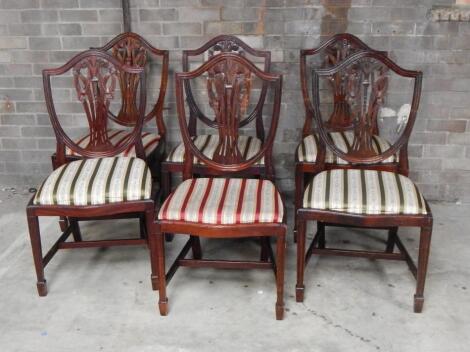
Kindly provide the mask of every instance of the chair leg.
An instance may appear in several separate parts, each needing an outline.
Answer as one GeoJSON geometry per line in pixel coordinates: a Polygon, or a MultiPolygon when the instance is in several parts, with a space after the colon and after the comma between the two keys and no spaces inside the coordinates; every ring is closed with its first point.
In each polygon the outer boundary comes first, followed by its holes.
{"type": "Polygon", "coordinates": [[[158,281],[159,299],[158,303],[160,315],[165,316],[168,314],[168,299],[166,295],[166,288],[165,265],[164,241],[164,237],[162,233],[158,232],[155,239],[156,248],[158,265],[158,281]]]}
{"type": "Polygon", "coordinates": [[[75,242],[80,242],[82,241],[82,237],[79,225],[79,222],[75,219],[71,219],[73,218],[69,219],[70,223],[70,224],[72,227],[72,235],[74,239],[75,242]]]}
{"type": "Polygon", "coordinates": [[[276,254],[277,258],[276,269],[276,282],[277,290],[276,313],[276,320],[282,320],[284,315],[284,276],[285,260],[286,240],[286,236],[284,232],[282,235],[278,236],[277,241],[277,245],[276,254]]]}
{"type": "Polygon", "coordinates": [[[422,310],[424,302],[424,291],[427,269],[429,255],[430,251],[430,247],[432,231],[432,224],[431,226],[423,227],[421,228],[419,248],[418,264],[417,271],[417,281],[416,292],[414,296],[414,312],[419,314],[422,310]]]}
{"type": "Polygon", "coordinates": [[[191,240],[191,245],[194,259],[202,259],[202,250],[200,240],[200,238],[196,236],[190,236],[191,240]]]}
{"type": "Polygon", "coordinates": [[[47,296],[47,287],[46,280],[44,274],[44,266],[42,254],[42,248],[41,244],[40,233],[39,220],[37,216],[28,215],[28,224],[31,243],[34,262],[37,278],[37,289],[39,296],[47,296]]]}
{"type": "Polygon", "coordinates": [[[68,219],[65,217],[60,217],[59,220],[59,225],[62,232],[63,232],[68,228],[69,224],[68,219]]]}
{"type": "Polygon", "coordinates": [[[325,224],[321,222],[317,222],[317,232],[319,237],[318,238],[318,248],[324,249],[326,245],[325,225],[325,224]]]}
{"type": "Polygon", "coordinates": [[[390,229],[389,228],[388,236],[386,244],[386,248],[385,252],[389,253],[393,253],[396,240],[397,233],[398,231],[398,227],[394,227],[390,229]]]}
{"type": "MultiPolygon", "coordinates": [[[[162,168],[161,173],[162,196],[163,201],[170,195],[171,189],[171,175],[168,171],[168,170],[162,168]]],[[[174,237],[174,234],[166,233],[165,236],[166,241],[169,242],[173,241],[174,237]]]]}
{"type": "Polygon", "coordinates": [[[299,167],[296,167],[295,174],[295,179],[294,212],[294,229],[293,233],[294,237],[294,243],[298,242],[297,241],[297,209],[299,209],[302,205],[303,192],[304,182],[304,174],[302,170],[299,165],[299,167]]]}
{"type": "Polygon", "coordinates": [[[260,261],[267,262],[269,258],[269,237],[261,236],[263,237],[260,237],[261,252],[260,253],[260,261]]]}
{"type": "MultiPolygon", "coordinates": [[[[147,237],[150,257],[151,267],[151,278],[152,290],[158,290],[159,286],[158,275],[158,260],[156,247],[156,238],[154,234],[155,232],[155,226],[152,212],[146,212],[145,219],[145,224],[146,228],[145,229],[147,237]]],[[[141,217],[141,219],[141,225],[143,222],[141,217]]]]}
{"type": "Polygon", "coordinates": [[[301,219],[297,219],[297,227],[298,231],[297,240],[297,272],[296,295],[296,302],[303,302],[304,298],[304,292],[305,288],[304,283],[305,259],[305,255],[306,225],[305,221],[301,219]]]}

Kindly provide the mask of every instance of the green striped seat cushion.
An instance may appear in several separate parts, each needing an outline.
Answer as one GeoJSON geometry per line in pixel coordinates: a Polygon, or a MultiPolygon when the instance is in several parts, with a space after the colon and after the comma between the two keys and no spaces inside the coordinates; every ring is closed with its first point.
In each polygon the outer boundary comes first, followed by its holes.
{"type": "MultiPolygon", "coordinates": [[[[297,158],[299,162],[316,162],[317,154],[318,150],[317,145],[317,139],[320,137],[314,133],[305,137],[297,149],[297,158]]],[[[345,131],[343,132],[331,132],[329,133],[334,144],[338,149],[344,152],[347,152],[353,141],[354,137],[354,131],[345,131]]],[[[380,136],[374,135],[372,139],[374,150],[379,153],[383,152],[390,148],[390,143],[380,136]]],[[[343,164],[341,165],[349,164],[349,162],[340,158],[334,154],[328,147],[325,154],[325,162],[331,164],[343,164]]],[[[382,163],[394,163],[398,162],[398,153],[382,161],[382,163]]]]}
{"type": "Polygon", "coordinates": [[[36,193],[33,203],[37,205],[73,205],[77,206],[98,205],[128,201],[149,199],[151,194],[151,176],[149,168],[143,160],[132,157],[111,157],[107,158],[84,159],[70,162],[53,171],[42,184],[36,193]]]}
{"type": "MultiPolygon", "coordinates": [[[[141,136],[144,149],[145,155],[148,156],[156,149],[159,143],[160,139],[160,135],[147,132],[143,131],[141,136]]],[[[124,143],[129,137],[132,133],[132,130],[114,129],[108,129],[107,131],[108,137],[111,143],[116,147],[118,147],[124,143]]],[[[76,139],[75,142],[82,148],[86,148],[89,142],[90,138],[90,134],[89,133],[76,139]]],[[[125,149],[119,156],[130,156],[128,157],[136,156],[135,146],[134,144],[125,149]]],[[[74,156],[78,154],[73,152],[70,148],[66,147],[66,155],[74,156]]]]}
{"type": "MultiPolygon", "coordinates": [[[[250,136],[239,136],[238,141],[238,148],[246,161],[256,155],[262,146],[262,142],[257,138],[250,136]]],[[[205,155],[209,158],[212,158],[218,145],[219,137],[218,135],[200,135],[192,138],[196,147],[205,155]]],[[[182,163],[184,159],[184,151],[185,153],[184,143],[181,143],[173,149],[168,156],[166,161],[178,163],[182,163]]],[[[264,157],[256,163],[259,165],[264,165],[264,157]]],[[[194,158],[194,163],[200,164],[198,159],[194,158]]]]}
{"type": "Polygon", "coordinates": [[[408,177],[391,172],[353,169],[345,170],[335,169],[318,173],[307,186],[304,193],[303,204],[304,208],[327,210],[358,214],[426,214],[426,207],[424,199],[417,187],[408,177]]]}
{"type": "Polygon", "coordinates": [[[221,225],[257,223],[282,223],[284,211],[281,197],[274,184],[270,180],[237,178],[198,178],[185,180],[176,189],[165,201],[161,208],[158,216],[159,220],[169,220],[221,225]]]}

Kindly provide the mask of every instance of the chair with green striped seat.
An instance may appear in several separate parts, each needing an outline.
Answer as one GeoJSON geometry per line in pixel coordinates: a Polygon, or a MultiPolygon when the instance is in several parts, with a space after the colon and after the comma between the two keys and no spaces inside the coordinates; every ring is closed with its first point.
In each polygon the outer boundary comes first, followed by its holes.
{"type": "MultiPolygon", "coordinates": [[[[49,115],[57,139],[56,159],[57,167],[42,183],[26,208],[32,249],[37,277],[37,288],[40,296],[46,296],[47,290],[44,268],[59,249],[70,248],[105,247],[116,245],[147,245],[147,237],[153,230],[155,205],[154,201],[157,195],[157,188],[152,180],[151,172],[144,159],[144,149],[141,134],[145,116],[146,90],[144,68],[126,66],[104,51],[90,50],[78,54],[60,68],[43,70],[44,92],[49,115]],[[120,75],[124,74],[137,81],[139,92],[138,117],[135,124],[123,142],[109,137],[107,126],[109,106],[115,98],[120,75]],[[69,78],[74,84],[76,98],[83,107],[89,130],[87,143],[77,143],[68,135],[61,125],[52,92],[51,77],[69,78]],[[83,240],[78,224],[79,220],[113,219],[111,218],[138,218],[141,222],[141,236],[136,238],[96,240],[83,240]],[[58,216],[70,220],[56,242],[43,257],[39,221],[39,216],[58,216]],[[67,160],[67,150],[71,151],[80,158],[73,161],[67,160]],[[135,150],[135,156],[123,156],[124,151],[135,150]],[[73,241],[66,240],[73,234],[73,241]]],[[[152,266],[152,273],[154,276],[158,269],[152,266]]]]}
{"type": "MultiPolygon", "coordinates": [[[[402,153],[403,158],[400,163],[400,153],[393,155],[377,164],[354,164],[335,155],[327,148],[324,164],[318,163],[319,143],[318,130],[314,122],[314,109],[312,103],[311,80],[311,69],[332,67],[339,64],[355,53],[362,51],[374,52],[386,56],[386,52],[374,50],[367,45],[354,35],[347,33],[340,33],[329,38],[316,48],[300,50],[300,80],[305,112],[305,118],[302,130],[302,139],[296,149],[295,160],[295,209],[301,208],[303,191],[308,180],[314,175],[324,170],[335,168],[341,168],[360,167],[366,169],[374,169],[387,170],[406,174],[408,167],[406,153],[402,153]]],[[[353,122],[350,107],[345,94],[348,88],[341,77],[337,76],[325,83],[330,89],[321,88],[331,101],[328,101],[330,107],[328,111],[323,114],[325,118],[325,125],[335,146],[344,152],[352,147],[354,136],[353,122]]],[[[372,146],[379,153],[389,148],[392,144],[385,136],[381,135],[378,127],[377,118],[373,118],[370,122],[373,129],[372,146]]],[[[383,95],[387,89],[387,85],[383,85],[383,95]]],[[[294,241],[296,238],[296,231],[294,227],[294,241]]]]}
{"type": "Polygon", "coordinates": [[[421,92],[422,72],[405,70],[383,55],[368,51],[360,51],[333,67],[313,71],[313,114],[318,130],[317,142],[318,154],[316,162],[323,171],[319,171],[307,182],[302,194],[301,202],[296,211],[297,243],[297,271],[296,300],[301,303],[304,299],[305,284],[304,279],[305,266],[313,254],[359,257],[375,259],[405,260],[417,281],[414,299],[414,312],[422,312],[424,298],[423,294],[428,261],[433,220],[430,208],[417,186],[408,177],[404,169],[392,170],[379,166],[395,159],[396,154],[405,155],[402,151],[407,145],[416,118],[421,92]],[[379,87],[389,83],[393,90],[388,104],[402,104],[404,99],[410,99],[411,111],[401,134],[393,143],[379,145],[371,120],[375,118],[379,104],[383,99],[379,87]],[[385,250],[379,251],[343,249],[327,246],[325,239],[326,226],[388,229],[388,237],[385,250]],[[348,102],[353,123],[349,135],[332,133],[322,118],[325,96],[320,90],[325,81],[330,81],[335,77],[343,77],[343,84],[348,87],[344,98],[348,102]],[[420,227],[420,233],[418,265],[414,262],[397,234],[399,226],[420,227]],[[306,251],[306,224],[310,221],[316,221],[318,231],[306,251]],[[338,163],[347,163],[348,168],[334,167],[324,168],[325,164],[334,160],[338,163]]]}

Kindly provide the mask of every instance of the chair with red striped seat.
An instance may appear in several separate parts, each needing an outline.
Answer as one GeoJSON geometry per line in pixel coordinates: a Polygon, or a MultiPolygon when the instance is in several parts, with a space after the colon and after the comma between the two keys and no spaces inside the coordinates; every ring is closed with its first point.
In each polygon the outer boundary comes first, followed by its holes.
{"type": "MultiPolygon", "coordinates": [[[[254,49],[238,37],[229,35],[220,35],[213,38],[199,48],[191,50],[184,50],[182,56],[182,67],[185,72],[190,70],[192,66],[203,62],[219,53],[228,52],[246,57],[255,62],[266,72],[270,72],[271,60],[271,52],[254,49]]],[[[189,130],[195,144],[207,157],[212,158],[218,143],[217,134],[210,131],[217,128],[217,121],[210,117],[203,108],[199,106],[197,100],[198,86],[185,81],[184,89],[187,95],[189,114],[189,130]],[[206,128],[210,132],[198,130],[198,125],[206,128]]],[[[254,121],[257,136],[241,136],[238,140],[240,152],[248,159],[260,150],[265,138],[265,132],[262,117],[262,111],[266,97],[266,87],[262,86],[256,103],[252,104],[252,109],[240,123],[240,127],[248,126],[254,121]]],[[[184,144],[180,143],[171,150],[166,159],[162,164],[162,193],[164,197],[169,195],[171,188],[171,175],[183,173],[184,149],[184,144]]],[[[274,179],[274,174],[267,174],[275,170],[265,167],[265,160],[261,159],[255,164],[241,172],[244,176],[262,176],[274,179]]],[[[195,159],[194,169],[201,175],[206,173],[207,169],[205,164],[195,159]]]]}
{"type": "MultiPolygon", "coordinates": [[[[44,269],[59,249],[118,246],[127,245],[147,245],[147,235],[153,231],[155,206],[154,201],[157,197],[157,189],[152,181],[151,172],[144,159],[144,149],[142,144],[141,133],[145,117],[146,92],[145,85],[145,73],[143,68],[126,66],[104,51],[98,50],[88,50],[75,56],[59,68],[43,70],[44,94],[49,115],[56,137],[57,144],[56,155],[56,168],[43,182],[27,206],[28,225],[37,277],[37,288],[40,296],[45,296],[47,291],[44,269]],[[119,77],[124,74],[136,82],[139,93],[138,117],[128,137],[120,143],[107,134],[108,111],[110,105],[115,98],[119,77]],[[86,145],[76,143],[65,131],[58,117],[57,105],[53,97],[51,80],[55,77],[69,79],[75,86],[75,97],[83,109],[88,125],[90,139],[86,145]],[[117,218],[140,218],[142,230],[141,237],[130,238],[85,240],[81,235],[77,221],[109,219],[117,218]],[[39,221],[39,216],[58,216],[71,220],[50,250],[43,257],[39,221]],[[67,160],[66,148],[81,158],[77,160],[67,160]],[[135,157],[123,156],[124,151],[135,149],[135,157]],[[67,241],[72,234],[74,241],[67,241]]],[[[158,269],[152,267],[153,277],[158,269]]]]}
{"type": "MultiPolygon", "coordinates": [[[[157,78],[156,84],[151,83],[150,88],[157,90],[157,99],[145,116],[145,124],[150,125],[142,131],[141,137],[144,149],[144,156],[152,172],[152,177],[156,179],[160,177],[161,163],[165,157],[166,128],[163,118],[163,107],[168,79],[169,61],[169,51],[156,48],[136,33],[126,32],[115,37],[102,47],[95,49],[108,52],[120,62],[129,66],[147,68],[150,72],[156,69],[160,72],[152,72],[152,76],[157,78]]],[[[119,84],[121,99],[118,113],[113,113],[110,109],[108,113],[109,122],[115,125],[107,128],[107,136],[112,142],[117,147],[126,142],[132,134],[132,129],[138,120],[138,83],[133,76],[123,73],[119,78],[119,84]]],[[[73,141],[82,148],[87,146],[90,141],[90,134],[84,134],[73,141]]],[[[66,159],[70,161],[79,159],[81,155],[66,147],[66,159]]],[[[136,157],[135,146],[131,145],[120,154],[123,156],[136,157]]],[[[57,166],[55,153],[52,157],[53,167],[57,166]]]]}
{"type": "MultiPolygon", "coordinates": [[[[154,279],[154,286],[158,286],[160,314],[167,314],[166,284],[172,277],[179,266],[194,267],[238,268],[272,268],[275,272],[277,285],[276,319],[282,319],[284,308],[283,298],[285,242],[286,230],[286,214],[281,196],[272,180],[264,178],[241,178],[240,173],[256,164],[262,159],[269,161],[272,157],[272,148],[279,117],[282,81],[282,76],[262,71],[245,58],[234,53],[222,53],[215,56],[193,71],[175,74],[177,104],[179,123],[184,145],[184,180],[163,203],[158,214],[157,233],[149,238],[153,258],[159,261],[153,265],[159,268],[159,273],[154,279]],[[218,132],[213,154],[209,156],[204,153],[191,135],[186,116],[183,87],[187,82],[208,74],[209,105],[214,109],[218,132]],[[249,99],[251,83],[256,79],[260,80],[273,95],[272,113],[263,119],[271,123],[267,137],[259,150],[247,156],[239,148],[240,143],[239,128],[246,111],[246,103],[249,99]],[[215,238],[234,238],[251,237],[268,239],[264,244],[260,261],[223,260],[206,259],[202,257],[200,237],[215,238]],[[189,234],[190,238],[165,276],[165,263],[163,233],[189,234]],[[199,177],[195,158],[206,166],[208,173],[199,177]],[[277,254],[275,259],[269,242],[269,237],[277,237],[277,254]],[[186,259],[187,253],[192,249],[193,259],[186,259]]],[[[271,161],[265,164],[272,165],[271,161]]]]}
{"type": "Polygon", "coordinates": [[[355,53],[334,67],[313,70],[313,114],[318,130],[318,165],[323,171],[319,172],[309,181],[302,195],[302,201],[297,210],[297,273],[296,300],[301,303],[304,299],[304,277],[305,265],[313,254],[359,257],[374,259],[405,260],[417,281],[414,299],[414,312],[421,312],[424,300],[423,294],[429,254],[433,220],[429,206],[415,184],[408,178],[406,169],[391,170],[379,166],[398,154],[403,157],[416,118],[421,92],[422,72],[405,70],[383,55],[369,51],[362,51],[355,53]],[[329,103],[320,92],[320,86],[338,76],[343,78],[344,85],[348,87],[344,98],[349,104],[353,126],[348,148],[341,148],[335,140],[336,136],[331,133],[322,118],[322,114],[329,103]],[[388,82],[391,88],[389,104],[403,105],[404,100],[411,105],[409,117],[396,140],[384,149],[377,147],[372,120],[376,117],[377,110],[385,98],[377,93],[384,82],[388,82]],[[343,249],[325,245],[325,226],[388,229],[388,237],[385,250],[379,251],[343,249]],[[420,234],[418,264],[416,266],[397,233],[399,226],[420,227],[420,234]],[[306,252],[306,225],[308,221],[315,221],[319,224],[317,233],[306,252]],[[324,168],[328,157],[346,162],[350,165],[362,165],[366,167],[332,168],[324,168]]]}

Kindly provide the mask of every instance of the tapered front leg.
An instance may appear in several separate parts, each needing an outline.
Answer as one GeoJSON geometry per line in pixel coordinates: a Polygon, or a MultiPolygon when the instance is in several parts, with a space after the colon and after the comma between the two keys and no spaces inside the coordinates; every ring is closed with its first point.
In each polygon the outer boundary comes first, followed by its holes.
{"type": "Polygon", "coordinates": [[[163,234],[159,231],[158,231],[155,237],[157,258],[158,264],[158,280],[159,300],[158,304],[160,313],[160,315],[165,316],[168,314],[168,299],[166,295],[166,288],[165,265],[165,259],[164,238],[163,234]]]}
{"type": "Polygon", "coordinates": [[[430,250],[431,237],[432,233],[432,224],[431,226],[423,227],[421,229],[420,237],[419,252],[417,272],[417,281],[416,292],[414,296],[414,312],[419,314],[422,310],[424,302],[424,291],[427,269],[428,262],[430,250]]]}
{"type": "Polygon", "coordinates": [[[297,273],[296,296],[296,302],[303,302],[304,298],[304,288],[305,290],[304,282],[305,260],[305,251],[306,229],[306,225],[305,220],[297,218],[297,226],[298,230],[297,239],[297,273]]]}
{"type": "Polygon", "coordinates": [[[145,225],[145,230],[148,243],[150,257],[151,267],[151,282],[153,290],[159,290],[158,273],[158,260],[156,238],[155,233],[157,230],[156,226],[157,226],[154,222],[154,216],[153,211],[147,211],[145,215],[145,219],[141,219],[141,224],[144,223],[145,225]]]}
{"type": "Polygon", "coordinates": [[[285,260],[286,240],[286,236],[284,232],[283,234],[278,236],[277,241],[277,245],[276,254],[277,258],[276,269],[276,282],[277,290],[276,313],[276,320],[282,320],[284,315],[284,280],[285,260]]]}
{"type": "Polygon", "coordinates": [[[47,287],[46,280],[44,274],[44,267],[42,253],[42,247],[41,243],[40,234],[39,220],[37,216],[28,215],[28,224],[30,237],[33,256],[34,262],[37,278],[37,288],[39,296],[47,296],[47,287]]]}

